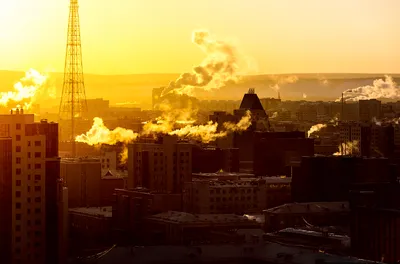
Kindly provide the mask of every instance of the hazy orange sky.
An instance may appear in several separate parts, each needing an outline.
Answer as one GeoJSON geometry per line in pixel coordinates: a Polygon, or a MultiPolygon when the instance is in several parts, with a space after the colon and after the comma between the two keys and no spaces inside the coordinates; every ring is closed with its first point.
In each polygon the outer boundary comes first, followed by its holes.
{"type": "MultiPolygon", "coordinates": [[[[105,74],[154,73],[177,73],[189,70],[204,58],[201,52],[191,41],[191,33],[194,29],[205,28],[218,38],[233,40],[239,46],[240,51],[257,62],[258,73],[281,73],[368,72],[391,73],[400,72],[400,37],[398,33],[400,0],[200,0],[80,0],[81,31],[83,48],[84,72],[105,74]]],[[[67,30],[69,0],[0,0],[0,69],[15,70],[26,70],[32,67],[39,70],[50,69],[63,71],[67,30]]]]}

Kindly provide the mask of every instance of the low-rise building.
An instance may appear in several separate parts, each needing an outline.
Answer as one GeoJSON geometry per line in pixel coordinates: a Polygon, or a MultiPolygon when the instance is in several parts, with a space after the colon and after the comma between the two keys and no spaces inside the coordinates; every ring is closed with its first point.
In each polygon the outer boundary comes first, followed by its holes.
{"type": "Polygon", "coordinates": [[[342,226],[349,223],[350,211],[348,202],[320,202],[318,203],[297,203],[287,204],[273,208],[264,210],[265,220],[264,228],[266,232],[271,232],[281,230],[285,228],[309,225],[322,226],[342,226]]]}
{"type": "Polygon", "coordinates": [[[174,211],[170,211],[155,215],[154,215],[146,219],[146,229],[149,233],[148,238],[152,241],[162,244],[187,244],[222,242],[218,240],[224,237],[217,234],[227,232],[234,229],[249,229],[259,228],[260,224],[243,216],[228,214],[192,214],[174,211]]]}
{"type": "Polygon", "coordinates": [[[183,200],[184,211],[194,213],[260,213],[262,210],[287,203],[291,201],[290,178],[282,177],[248,177],[252,174],[239,174],[225,173],[201,174],[192,175],[194,179],[190,182],[186,182],[184,187],[183,200]]]}
{"type": "Polygon", "coordinates": [[[85,250],[97,250],[112,245],[112,207],[95,207],[73,208],[69,209],[69,219],[70,249],[73,254],[79,253],[85,250]]]}

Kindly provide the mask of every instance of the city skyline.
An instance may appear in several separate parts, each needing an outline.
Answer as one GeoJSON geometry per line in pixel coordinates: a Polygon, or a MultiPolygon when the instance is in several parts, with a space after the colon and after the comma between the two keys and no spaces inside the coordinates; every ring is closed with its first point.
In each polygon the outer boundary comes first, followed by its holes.
{"type": "MultiPolygon", "coordinates": [[[[244,74],[323,73],[393,73],[400,72],[400,66],[395,66],[400,56],[396,52],[396,48],[400,43],[400,38],[391,33],[400,20],[394,15],[400,4],[394,0],[378,1],[337,1],[323,2],[311,0],[299,2],[289,1],[222,1],[214,2],[208,1],[196,2],[164,1],[138,2],[120,0],[114,1],[112,8],[106,1],[96,1],[96,6],[89,2],[80,2],[82,41],[85,65],[83,72],[97,74],[182,73],[203,61],[204,55],[191,41],[192,30],[206,29],[218,39],[227,40],[234,44],[249,66],[244,63],[239,71],[244,74]]],[[[9,70],[25,70],[32,68],[62,72],[67,28],[68,0],[63,3],[45,0],[37,2],[21,0],[0,3],[0,55],[3,59],[0,63],[0,69],[9,70]]]]}

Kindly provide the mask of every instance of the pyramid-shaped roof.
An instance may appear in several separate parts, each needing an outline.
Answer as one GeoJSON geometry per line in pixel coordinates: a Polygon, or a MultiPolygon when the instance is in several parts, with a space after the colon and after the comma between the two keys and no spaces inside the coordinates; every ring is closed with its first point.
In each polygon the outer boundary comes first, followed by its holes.
{"type": "Polygon", "coordinates": [[[240,107],[240,109],[245,110],[264,110],[262,105],[258,97],[254,90],[253,88],[249,89],[248,93],[245,94],[242,100],[240,107]]]}

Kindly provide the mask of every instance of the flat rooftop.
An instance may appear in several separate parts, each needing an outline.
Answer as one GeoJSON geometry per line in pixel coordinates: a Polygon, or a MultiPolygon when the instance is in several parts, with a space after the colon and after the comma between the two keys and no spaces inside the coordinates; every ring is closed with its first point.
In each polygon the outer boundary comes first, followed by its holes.
{"type": "Polygon", "coordinates": [[[212,187],[255,187],[260,185],[269,184],[284,184],[286,185],[291,183],[291,177],[285,177],[281,176],[283,177],[260,177],[232,179],[221,179],[217,178],[205,179],[193,179],[192,182],[194,183],[198,183],[207,184],[212,187]]]}
{"type": "Polygon", "coordinates": [[[100,159],[99,158],[89,157],[83,157],[81,158],[63,158],[61,159],[61,163],[99,163],[100,161],[100,159]]]}
{"type": "Polygon", "coordinates": [[[171,222],[182,223],[209,223],[214,224],[218,223],[222,224],[231,223],[252,223],[257,224],[256,220],[251,220],[247,217],[238,215],[230,214],[193,214],[182,212],[170,211],[162,213],[149,217],[149,219],[156,220],[162,220],[171,222]]]}
{"type": "Polygon", "coordinates": [[[73,208],[69,209],[69,212],[72,213],[87,215],[92,216],[100,216],[110,218],[112,217],[112,206],[109,206],[105,207],[89,207],[73,208]]]}
{"type": "Polygon", "coordinates": [[[314,213],[318,213],[341,212],[349,212],[349,204],[346,200],[342,202],[326,202],[304,203],[294,203],[286,204],[265,210],[263,212],[280,214],[283,213],[307,213],[309,212],[314,213]]]}

